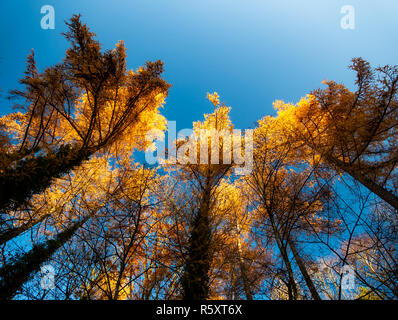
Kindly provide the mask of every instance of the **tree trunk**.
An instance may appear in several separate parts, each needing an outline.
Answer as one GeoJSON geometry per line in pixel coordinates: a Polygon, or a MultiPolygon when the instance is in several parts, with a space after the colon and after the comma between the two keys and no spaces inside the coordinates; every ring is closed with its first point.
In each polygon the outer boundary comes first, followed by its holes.
{"type": "Polygon", "coordinates": [[[287,240],[290,247],[296,262],[299,267],[300,270],[309,289],[314,300],[321,300],[321,299],[311,278],[309,274],[308,273],[303,261],[302,260],[295,247],[295,245],[288,235],[287,240]]]}
{"type": "Polygon", "coordinates": [[[37,224],[43,221],[48,217],[51,215],[49,214],[45,214],[36,220],[32,220],[28,222],[21,226],[13,228],[10,229],[0,233],[0,245],[2,245],[6,243],[10,240],[18,236],[31,228],[37,224]]]}
{"type": "Polygon", "coordinates": [[[295,281],[293,272],[286,248],[283,244],[282,241],[280,234],[275,223],[275,220],[273,214],[267,210],[268,214],[271,224],[275,239],[283,260],[286,266],[289,278],[288,284],[289,299],[293,300],[297,300],[298,293],[297,290],[297,286],[295,281]]]}
{"type": "Polygon", "coordinates": [[[89,158],[95,151],[95,149],[89,148],[82,150],[78,147],[72,147],[68,144],[60,147],[58,151],[54,153],[27,159],[19,162],[16,168],[6,168],[0,176],[0,210],[16,210],[21,204],[32,196],[43,191],[50,186],[54,178],[57,178],[68,172],[89,158]]]}
{"type": "Polygon", "coordinates": [[[359,172],[358,172],[351,166],[329,154],[323,155],[329,163],[333,164],[348,174],[367,188],[389,204],[397,210],[398,210],[398,197],[391,192],[370,179],[359,172]]]}
{"type": "Polygon", "coordinates": [[[245,294],[247,300],[253,300],[253,298],[250,287],[249,282],[247,275],[246,265],[245,264],[242,255],[241,243],[239,226],[237,224],[236,226],[238,230],[237,239],[238,256],[240,265],[240,271],[243,282],[245,294]]]}
{"type": "Polygon", "coordinates": [[[71,226],[58,234],[54,239],[48,240],[44,243],[35,245],[32,249],[21,257],[14,263],[5,265],[0,270],[0,300],[12,299],[15,295],[20,287],[30,278],[31,274],[39,270],[41,264],[51,258],[51,256],[75,234],[76,230],[80,228],[90,217],[89,215],[80,221],[75,223],[71,226]]]}
{"type": "Polygon", "coordinates": [[[183,300],[202,300],[207,298],[209,293],[209,274],[211,256],[210,258],[210,241],[211,235],[209,219],[211,188],[211,184],[208,182],[203,192],[203,196],[197,216],[193,219],[191,230],[191,234],[189,242],[188,255],[182,280],[183,290],[183,300]]]}

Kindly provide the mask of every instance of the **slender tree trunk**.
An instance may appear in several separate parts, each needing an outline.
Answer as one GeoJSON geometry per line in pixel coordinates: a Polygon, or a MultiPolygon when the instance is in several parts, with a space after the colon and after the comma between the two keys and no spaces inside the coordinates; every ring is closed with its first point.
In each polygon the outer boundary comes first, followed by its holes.
{"type": "Polygon", "coordinates": [[[245,264],[242,255],[241,243],[240,236],[240,231],[238,226],[236,226],[238,230],[237,239],[238,254],[239,258],[240,267],[240,271],[243,282],[245,294],[247,300],[253,300],[253,298],[250,287],[249,282],[247,275],[247,272],[245,264]]]}
{"type": "Polygon", "coordinates": [[[321,299],[311,278],[305,266],[305,265],[297,251],[295,245],[288,235],[287,240],[290,247],[296,262],[299,267],[300,270],[309,289],[314,300],[321,300],[321,299]]]}
{"type": "MultiPolygon", "coordinates": [[[[314,300],[321,300],[321,299],[310,276],[309,275],[305,266],[300,256],[297,251],[293,242],[290,238],[289,234],[283,233],[285,234],[283,237],[291,249],[295,260],[302,274],[309,289],[314,300]]],[[[268,214],[274,231],[275,236],[281,239],[281,237],[276,227],[274,216],[271,212],[268,214]]],[[[277,242],[280,250],[285,261],[289,261],[287,252],[286,248],[277,242]]],[[[298,294],[295,287],[294,278],[290,278],[294,280],[291,283],[292,289],[296,291],[296,295],[298,294]]],[[[290,271],[292,274],[291,266],[290,271]]],[[[290,266],[290,261],[289,264],[290,266]]]]}
{"type": "Polygon", "coordinates": [[[75,233],[90,217],[89,215],[80,221],[75,223],[57,235],[54,239],[48,240],[44,243],[35,245],[31,250],[22,256],[14,263],[5,265],[0,270],[0,300],[12,299],[24,283],[29,280],[31,274],[39,270],[41,264],[50,259],[53,254],[72,237],[75,233]]]}
{"type": "Polygon", "coordinates": [[[293,300],[297,300],[298,293],[297,290],[297,286],[295,281],[293,272],[286,248],[283,244],[282,241],[280,234],[276,226],[275,221],[273,214],[267,211],[269,217],[276,242],[279,250],[282,256],[282,258],[286,266],[289,278],[289,282],[290,286],[288,286],[289,295],[289,299],[293,300]]]}
{"type": "Polygon", "coordinates": [[[367,177],[356,170],[351,166],[340,160],[336,158],[331,155],[324,155],[325,159],[330,163],[335,165],[342,170],[348,174],[382,199],[388,203],[398,211],[398,197],[388,190],[381,186],[377,183],[367,177]]]}
{"type": "Polygon", "coordinates": [[[211,190],[211,183],[208,181],[204,190],[202,200],[197,215],[193,221],[191,229],[191,234],[189,242],[188,255],[182,280],[183,290],[183,299],[188,300],[202,300],[207,298],[209,293],[209,274],[211,256],[210,258],[210,241],[211,235],[209,217],[211,190]]]}
{"type": "Polygon", "coordinates": [[[289,277],[288,283],[286,284],[288,289],[288,294],[289,300],[297,300],[296,295],[297,294],[294,294],[293,288],[294,288],[293,286],[295,285],[291,278],[289,277]]]}
{"type": "Polygon", "coordinates": [[[142,209],[141,205],[138,212],[137,220],[134,231],[130,239],[128,246],[124,249],[123,256],[121,262],[119,273],[117,281],[113,298],[113,300],[117,300],[119,296],[120,292],[121,283],[124,275],[124,272],[127,266],[128,260],[128,256],[131,250],[135,243],[136,237],[141,220],[142,209]]]}
{"type": "Polygon", "coordinates": [[[50,216],[50,214],[44,214],[39,218],[35,220],[32,220],[28,222],[21,226],[13,228],[10,229],[0,233],[0,245],[2,245],[6,243],[10,240],[18,236],[44,220],[50,216]]]}
{"type": "Polygon", "coordinates": [[[19,162],[16,168],[6,168],[0,176],[0,210],[15,210],[25,201],[33,195],[41,192],[51,185],[54,178],[57,178],[68,172],[89,158],[96,150],[92,148],[87,148],[83,150],[77,147],[72,147],[68,144],[60,147],[58,151],[54,153],[27,159],[19,162]]]}

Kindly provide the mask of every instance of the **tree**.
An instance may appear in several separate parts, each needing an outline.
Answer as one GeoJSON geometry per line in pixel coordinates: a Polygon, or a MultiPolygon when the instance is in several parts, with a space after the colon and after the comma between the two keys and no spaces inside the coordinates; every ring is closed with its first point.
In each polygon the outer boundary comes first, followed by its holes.
{"type": "MultiPolygon", "coordinates": [[[[193,180],[195,184],[195,196],[197,199],[197,209],[191,223],[191,228],[184,273],[182,278],[183,294],[183,299],[194,300],[206,299],[209,294],[209,272],[211,261],[211,239],[212,235],[210,222],[211,216],[211,211],[214,206],[214,193],[221,181],[230,171],[232,164],[224,164],[222,156],[223,144],[224,140],[217,137],[207,136],[208,131],[204,132],[205,136],[201,138],[200,130],[215,130],[217,133],[225,130],[230,133],[232,132],[232,125],[228,115],[229,108],[220,104],[217,93],[208,96],[209,100],[213,103],[215,109],[214,113],[205,116],[205,122],[195,122],[193,132],[199,137],[199,143],[194,142],[191,151],[188,149],[185,156],[190,156],[192,160],[181,166],[183,176],[187,179],[193,180]],[[207,163],[202,164],[198,151],[200,148],[200,138],[207,147],[207,163]],[[221,146],[218,148],[219,164],[213,164],[216,151],[212,150],[213,145],[221,146]],[[193,155],[188,153],[193,151],[193,155]]],[[[183,141],[187,144],[192,142],[183,141]]]]}
{"type": "Polygon", "coordinates": [[[249,199],[245,195],[246,186],[240,178],[233,181],[223,181],[217,190],[216,195],[218,206],[214,209],[213,218],[213,257],[211,265],[210,276],[211,285],[210,290],[210,299],[243,299],[252,300],[259,290],[264,279],[264,274],[263,267],[270,263],[271,250],[257,245],[252,228],[253,228],[253,217],[255,213],[252,210],[249,199]]]}
{"type": "Polygon", "coordinates": [[[357,73],[357,90],[354,94],[342,85],[331,81],[324,82],[328,88],[315,90],[295,106],[278,101],[276,105],[278,116],[284,128],[281,132],[285,137],[285,142],[301,149],[307,155],[312,152],[317,154],[322,159],[338,171],[347,173],[394,208],[398,210],[398,201],[395,169],[398,162],[397,151],[398,106],[397,95],[398,68],[389,66],[382,67],[375,70],[371,69],[369,63],[360,58],[355,58],[350,68],[357,73]]]}
{"type": "Polygon", "coordinates": [[[163,62],[149,62],[135,73],[126,69],[126,56],[123,42],[118,43],[114,50],[101,53],[101,47],[87,27],[80,20],[80,16],[74,15],[68,24],[69,31],[64,34],[72,46],[67,51],[63,62],[48,68],[42,74],[37,71],[33,53],[28,56],[27,67],[24,78],[20,81],[25,87],[24,91],[15,90],[12,94],[25,100],[23,108],[24,113],[13,118],[19,120],[17,131],[15,135],[18,142],[11,150],[1,154],[2,166],[0,173],[0,210],[16,209],[27,199],[33,195],[41,192],[52,183],[53,179],[61,176],[79,165],[100,150],[110,147],[127,133],[130,127],[137,124],[142,118],[143,114],[156,110],[167,93],[169,86],[161,77],[163,70],[163,62]]]}
{"type": "Polygon", "coordinates": [[[298,299],[300,294],[298,288],[297,280],[294,274],[294,267],[291,260],[290,254],[298,267],[313,299],[319,300],[320,296],[312,279],[306,263],[299,251],[297,243],[302,233],[311,234],[314,229],[321,233],[331,231],[335,222],[323,215],[323,208],[330,195],[330,190],[324,179],[328,180],[329,174],[319,166],[319,160],[312,158],[298,158],[292,151],[292,144],[280,144],[281,132],[280,119],[266,117],[260,121],[254,135],[254,156],[252,173],[246,177],[246,189],[250,190],[252,205],[257,208],[257,214],[258,223],[264,225],[265,232],[270,234],[280,253],[286,269],[287,277],[279,279],[287,285],[289,299],[298,299]]]}
{"type": "MultiPolygon", "coordinates": [[[[95,153],[104,157],[108,153],[123,164],[131,158],[134,149],[145,149],[151,144],[145,140],[145,133],[154,128],[165,129],[165,120],[157,111],[164,101],[169,86],[160,76],[163,70],[163,65],[160,61],[150,62],[136,72],[126,71],[125,48],[121,41],[114,50],[101,53],[99,43],[93,39],[94,35],[80,21],[80,16],[73,16],[68,25],[70,30],[64,36],[72,43],[62,63],[47,69],[40,75],[36,68],[33,54],[29,55],[26,76],[20,81],[27,88],[23,91],[14,91],[15,95],[22,97],[28,102],[24,114],[18,113],[3,118],[0,127],[6,139],[2,139],[3,152],[0,158],[3,166],[0,171],[0,209],[5,211],[2,221],[11,220],[14,213],[22,204],[29,206],[26,200],[44,191],[65,174],[77,169],[95,153]]],[[[52,239],[34,245],[31,251],[3,265],[0,271],[2,292],[2,298],[10,298],[29,277],[82,227],[94,214],[95,210],[77,220],[72,222],[52,239]]],[[[51,212],[40,213],[37,219],[32,219],[21,225],[2,228],[0,240],[4,243],[26,231],[49,217],[51,212]]]]}

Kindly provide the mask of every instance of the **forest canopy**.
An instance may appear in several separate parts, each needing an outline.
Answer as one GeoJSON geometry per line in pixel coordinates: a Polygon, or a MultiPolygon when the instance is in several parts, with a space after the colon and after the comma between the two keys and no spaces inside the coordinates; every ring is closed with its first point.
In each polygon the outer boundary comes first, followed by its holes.
{"type": "MultiPolygon", "coordinates": [[[[207,163],[201,162],[194,156],[185,161],[169,161],[149,166],[137,154],[155,147],[146,137],[153,131],[167,133],[168,121],[161,113],[171,86],[163,77],[163,61],[150,61],[134,70],[127,69],[125,45],[122,40],[111,50],[103,50],[95,35],[81,20],[80,15],[74,15],[67,23],[68,31],[63,34],[69,45],[62,61],[39,72],[33,50],[28,56],[20,88],[9,93],[15,102],[14,112],[0,117],[0,299],[45,299],[76,300],[228,299],[319,300],[361,299],[388,300],[398,298],[397,239],[398,217],[398,133],[397,66],[373,67],[363,58],[354,58],[349,68],[355,75],[355,92],[335,81],[325,81],[320,88],[306,94],[295,104],[277,100],[274,104],[275,113],[258,119],[252,132],[251,149],[243,148],[249,141],[248,134],[238,144],[238,154],[250,160],[251,170],[239,175],[234,171],[243,164],[237,160],[234,140],[227,137],[235,128],[230,116],[231,107],[226,106],[217,92],[206,95],[209,101],[204,117],[193,123],[190,137],[200,137],[203,129],[227,134],[205,137],[207,163]],[[52,286],[43,285],[43,267],[49,266],[55,276],[52,286]]],[[[174,144],[186,155],[203,147],[197,139],[178,138],[174,144]]]]}

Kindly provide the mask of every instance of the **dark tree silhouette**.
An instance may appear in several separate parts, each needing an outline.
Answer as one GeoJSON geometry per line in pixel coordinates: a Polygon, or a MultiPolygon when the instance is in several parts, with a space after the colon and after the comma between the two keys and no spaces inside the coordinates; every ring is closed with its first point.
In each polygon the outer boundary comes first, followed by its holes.
{"type": "Polygon", "coordinates": [[[62,63],[48,68],[41,74],[37,70],[33,52],[29,55],[24,78],[19,81],[26,87],[24,91],[14,90],[12,95],[25,99],[24,110],[29,120],[18,150],[11,153],[2,154],[3,166],[0,171],[0,210],[16,209],[27,199],[48,187],[54,179],[68,172],[98,151],[114,143],[125,129],[137,121],[139,116],[158,94],[167,94],[169,86],[161,77],[164,65],[161,61],[149,62],[138,72],[133,74],[126,71],[125,49],[122,43],[113,50],[102,53],[100,44],[94,39],[94,35],[80,20],[80,15],[74,15],[68,24],[70,30],[64,34],[71,44],[62,63]],[[60,118],[67,122],[79,138],[68,144],[54,143],[52,133],[59,126],[60,118]],[[82,94],[86,94],[88,102],[87,108],[84,112],[87,120],[83,126],[74,119],[75,103],[82,94]],[[114,105],[110,123],[104,129],[103,120],[106,105],[114,105]],[[123,88],[127,90],[128,98],[122,107],[116,108],[119,98],[119,91],[123,88]]]}

